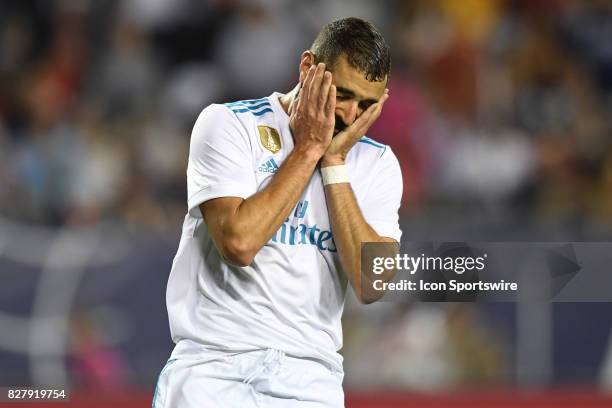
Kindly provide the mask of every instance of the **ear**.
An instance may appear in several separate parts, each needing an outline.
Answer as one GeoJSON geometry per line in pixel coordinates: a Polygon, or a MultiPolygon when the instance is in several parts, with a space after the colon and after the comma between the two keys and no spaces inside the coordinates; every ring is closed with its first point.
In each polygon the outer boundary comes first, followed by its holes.
{"type": "Polygon", "coordinates": [[[311,66],[315,64],[315,55],[311,51],[307,50],[302,53],[299,68],[300,73],[299,74],[299,81],[301,85],[305,79],[308,72],[311,66]]]}

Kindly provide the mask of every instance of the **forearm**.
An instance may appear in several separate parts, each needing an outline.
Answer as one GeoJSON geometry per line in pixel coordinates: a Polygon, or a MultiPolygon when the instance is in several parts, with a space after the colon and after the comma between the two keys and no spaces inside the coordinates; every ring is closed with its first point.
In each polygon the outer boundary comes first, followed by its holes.
{"type": "MultiPolygon", "coordinates": [[[[361,271],[361,244],[368,242],[380,242],[397,243],[394,239],[380,236],[366,221],[360,209],[350,184],[347,180],[336,180],[325,186],[326,201],[333,235],[343,269],[360,301],[367,304],[381,297],[385,293],[375,293],[371,284],[374,277],[361,271]]],[[[333,166],[344,166],[349,152],[361,138],[378,117],[385,102],[388,98],[388,89],[385,89],[378,102],[371,105],[362,113],[344,130],[335,135],[327,150],[321,160],[321,167],[323,174],[327,173],[326,168],[333,166]]],[[[399,252],[399,245],[381,247],[382,252],[388,253],[390,257],[399,252]]],[[[383,275],[375,278],[389,280],[394,276],[394,271],[385,271],[383,275]]]]}
{"type": "Polygon", "coordinates": [[[237,211],[233,223],[237,233],[250,236],[253,241],[250,246],[260,249],[280,227],[297,203],[312,175],[318,160],[317,155],[311,155],[294,150],[288,156],[270,182],[265,188],[242,202],[237,211]]]}
{"type": "Polygon", "coordinates": [[[260,191],[245,200],[238,197],[222,197],[202,203],[200,208],[215,245],[225,259],[238,265],[245,266],[251,263],[254,257],[280,227],[298,201],[310,179],[318,162],[328,148],[333,134],[336,91],[332,84],[331,73],[325,71],[325,65],[321,63],[316,66],[311,66],[306,74],[302,71],[300,87],[296,87],[286,109],[289,114],[289,125],[294,141],[295,148],[291,151],[268,185],[260,191]]]}
{"type": "Polygon", "coordinates": [[[223,213],[223,218],[215,221],[220,225],[220,232],[215,243],[224,257],[231,260],[233,253],[234,262],[240,264],[248,264],[279,228],[295,206],[310,179],[320,156],[303,149],[296,148],[287,157],[267,186],[255,194],[244,200],[230,213],[223,213]]]}
{"type": "MultiPolygon", "coordinates": [[[[361,267],[361,244],[368,242],[396,242],[392,239],[387,237],[381,237],[366,221],[359,207],[353,191],[349,183],[338,183],[325,186],[325,193],[329,216],[335,242],[343,269],[357,296],[364,303],[370,303],[381,297],[385,293],[378,293],[373,290],[371,283],[374,277],[362,272],[361,267]]],[[[386,270],[384,274],[376,277],[385,281],[391,280],[395,272],[386,270]]],[[[394,251],[387,256],[394,256],[398,251],[394,251]]]]}

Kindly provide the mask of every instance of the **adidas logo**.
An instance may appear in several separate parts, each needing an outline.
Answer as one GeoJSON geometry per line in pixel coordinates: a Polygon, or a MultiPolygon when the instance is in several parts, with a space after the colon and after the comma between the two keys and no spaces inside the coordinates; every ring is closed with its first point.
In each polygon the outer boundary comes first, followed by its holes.
{"type": "Polygon", "coordinates": [[[275,173],[278,171],[279,167],[277,163],[275,162],[274,158],[270,158],[270,159],[263,163],[258,169],[259,172],[268,173],[275,173]]]}

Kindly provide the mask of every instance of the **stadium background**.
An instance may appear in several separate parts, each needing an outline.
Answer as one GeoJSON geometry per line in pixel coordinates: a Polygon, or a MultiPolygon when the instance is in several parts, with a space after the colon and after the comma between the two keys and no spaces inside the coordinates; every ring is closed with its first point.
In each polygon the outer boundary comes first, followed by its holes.
{"type": "MultiPolygon", "coordinates": [[[[297,61],[322,24],[351,14],[371,20],[383,31],[394,52],[389,102],[369,136],[392,147],[402,164],[405,188],[401,217],[405,240],[536,241],[609,241],[612,228],[612,6],[609,1],[547,0],[376,1],[166,0],[28,1],[0,3],[0,300],[0,385],[69,386],[74,394],[71,406],[148,406],[157,377],[171,349],[164,299],[165,286],[185,210],[185,169],[190,129],[199,111],[209,103],[256,97],[290,89],[297,77],[297,61]]],[[[349,407],[612,406],[611,304],[607,303],[475,304],[378,304],[360,307],[351,297],[344,317],[347,403],[349,407]]]]}

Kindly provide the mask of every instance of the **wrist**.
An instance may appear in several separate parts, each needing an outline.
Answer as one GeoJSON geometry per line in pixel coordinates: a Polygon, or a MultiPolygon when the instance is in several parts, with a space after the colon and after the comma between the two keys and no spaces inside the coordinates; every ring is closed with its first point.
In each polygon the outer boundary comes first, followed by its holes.
{"type": "Polygon", "coordinates": [[[317,149],[296,145],[293,151],[302,159],[316,164],[320,160],[324,153],[324,151],[317,149]]]}
{"type": "Polygon", "coordinates": [[[345,159],[340,155],[323,155],[322,159],[321,160],[321,168],[323,168],[333,166],[345,165],[345,159]]]}
{"type": "Polygon", "coordinates": [[[321,167],[321,175],[324,186],[335,184],[350,183],[350,180],[347,171],[346,167],[343,163],[342,165],[336,165],[325,167],[321,167]]]}

